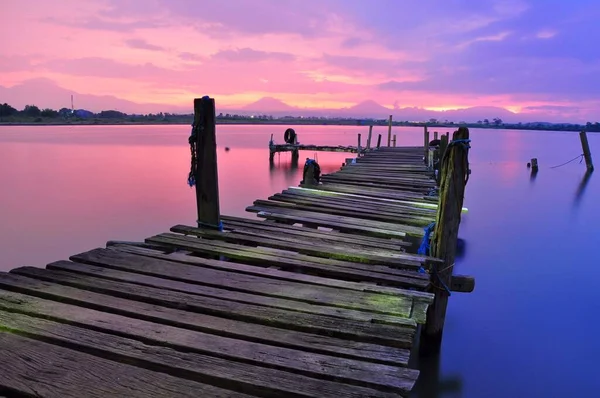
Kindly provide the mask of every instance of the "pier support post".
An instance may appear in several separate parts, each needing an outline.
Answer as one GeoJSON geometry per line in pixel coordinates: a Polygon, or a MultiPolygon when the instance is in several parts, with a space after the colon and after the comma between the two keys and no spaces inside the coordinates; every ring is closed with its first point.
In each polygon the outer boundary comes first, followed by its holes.
{"type": "Polygon", "coordinates": [[[394,135],[393,138],[393,147],[396,147],[396,135],[394,135]]]}
{"type": "Polygon", "coordinates": [[[392,123],[392,115],[389,116],[388,125],[388,147],[392,146],[391,145],[391,141],[392,123]]]}
{"type": "Polygon", "coordinates": [[[361,133],[359,133],[358,136],[358,140],[357,153],[357,157],[360,156],[361,150],[361,133]]]}
{"type": "Polygon", "coordinates": [[[438,133],[436,130],[434,133],[434,140],[437,140],[438,138],[438,133]]]}
{"type": "Polygon", "coordinates": [[[381,144],[381,139],[382,137],[380,133],[378,136],[377,144],[377,148],[379,149],[381,144]]]}
{"type": "Polygon", "coordinates": [[[447,153],[442,161],[439,205],[431,247],[431,256],[444,260],[443,264],[431,266],[431,282],[435,296],[433,304],[428,308],[427,321],[422,329],[420,350],[424,354],[438,352],[441,346],[442,337],[455,257],[465,188],[469,173],[468,148],[469,131],[467,127],[462,127],[453,134],[453,140],[447,147],[447,153]]]}
{"type": "Polygon", "coordinates": [[[591,153],[587,137],[587,133],[585,131],[581,131],[580,134],[580,138],[583,151],[584,158],[586,163],[587,170],[591,172],[595,169],[594,168],[592,161],[591,153]]]}
{"type": "Polygon", "coordinates": [[[442,163],[448,144],[448,135],[446,134],[442,134],[440,140],[440,144],[438,150],[438,171],[436,179],[436,180],[439,186],[440,185],[442,173],[442,163]]]}
{"type": "Polygon", "coordinates": [[[373,126],[372,125],[369,127],[369,131],[367,140],[367,144],[366,148],[369,149],[371,148],[371,142],[373,126]]]}
{"type": "Polygon", "coordinates": [[[424,161],[427,165],[428,160],[429,144],[429,134],[428,127],[426,126],[424,126],[424,161]]]}
{"type": "Polygon", "coordinates": [[[216,144],[215,105],[215,100],[206,96],[194,99],[194,120],[192,136],[196,139],[195,153],[196,159],[195,180],[197,209],[198,217],[198,227],[209,227],[220,228],[220,217],[219,198],[216,144]]]}

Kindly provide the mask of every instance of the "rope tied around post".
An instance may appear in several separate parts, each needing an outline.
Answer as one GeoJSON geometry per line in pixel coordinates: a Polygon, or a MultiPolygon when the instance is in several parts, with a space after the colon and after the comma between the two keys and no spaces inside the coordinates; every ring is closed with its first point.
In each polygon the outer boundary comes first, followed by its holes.
{"type": "Polygon", "coordinates": [[[428,226],[424,228],[424,235],[420,246],[417,252],[417,254],[423,255],[427,255],[429,254],[430,246],[430,240],[431,234],[433,231],[435,227],[436,223],[432,221],[428,226]]]}
{"type": "Polygon", "coordinates": [[[437,286],[432,280],[432,286],[438,289],[443,290],[447,293],[448,296],[451,296],[451,291],[449,287],[444,282],[439,275],[439,274],[435,267],[434,267],[432,271],[432,274],[442,287],[437,286]]]}
{"type": "MultiPolygon", "coordinates": [[[[191,154],[191,162],[190,171],[188,175],[187,183],[191,187],[195,186],[196,182],[197,164],[197,144],[199,132],[201,134],[204,128],[204,124],[203,115],[199,115],[199,119],[197,124],[195,120],[192,124],[192,128],[190,136],[188,140],[189,142],[191,154]]],[[[204,100],[209,99],[209,96],[205,96],[201,99],[204,100]]]]}
{"type": "MultiPolygon", "coordinates": [[[[464,164],[466,168],[467,172],[465,178],[465,187],[469,179],[470,172],[468,158],[468,151],[471,147],[470,145],[471,139],[454,139],[449,142],[440,166],[440,171],[446,167],[447,163],[450,158],[450,153],[452,148],[456,148],[457,147],[463,149],[463,154],[464,164]]],[[[442,185],[440,181],[440,186],[442,185]]]]}
{"type": "Polygon", "coordinates": [[[431,197],[440,195],[439,194],[439,188],[437,187],[433,187],[435,188],[431,188],[429,192],[428,191],[427,196],[431,197]]]}
{"type": "Polygon", "coordinates": [[[197,153],[196,149],[197,143],[197,137],[196,126],[192,123],[192,129],[191,134],[189,138],[189,142],[191,154],[191,160],[190,173],[189,171],[187,182],[190,187],[194,186],[196,182],[197,162],[197,153]]]}

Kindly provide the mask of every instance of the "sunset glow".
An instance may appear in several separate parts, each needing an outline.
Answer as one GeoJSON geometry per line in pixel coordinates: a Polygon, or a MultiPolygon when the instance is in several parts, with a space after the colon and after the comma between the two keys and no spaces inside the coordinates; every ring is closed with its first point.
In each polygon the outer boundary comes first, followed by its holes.
{"type": "Polygon", "coordinates": [[[580,43],[596,43],[600,35],[596,23],[600,8],[593,0],[583,0],[567,4],[537,0],[501,0],[430,4],[400,1],[324,0],[309,6],[298,0],[224,0],[220,2],[199,2],[191,0],[62,0],[60,6],[39,0],[7,0],[3,2],[0,25],[5,38],[0,59],[0,100],[21,107],[31,102],[42,107],[70,106],[70,94],[75,94],[77,106],[95,111],[113,108],[127,112],[190,111],[191,98],[207,94],[215,97],[222,109],[239,109],[264,97],[275,98],[290,106],[304,108],[345,108],[370,100],[387,107],[416,107],[439,111],[476,107],[501,107],[524,116],[579,122],[598,119],[600,108],[597,92],[600,64],[598,50],[580,43]]]}

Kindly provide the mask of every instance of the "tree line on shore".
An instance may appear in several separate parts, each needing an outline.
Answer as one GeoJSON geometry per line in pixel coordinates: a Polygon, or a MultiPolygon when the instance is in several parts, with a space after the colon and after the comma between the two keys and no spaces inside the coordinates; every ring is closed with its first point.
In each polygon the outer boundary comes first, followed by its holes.
{"type": "MultiPolygon", "coordinates": [[[[156,123],[191,124],[193,120],[193,114],[158,113],[154,114],[128,114],[115,110],[104,110],[97,113],[82,109],[75,110],[67,108],[62,108],[58,110],[47,108],[42,109],[35,105],[26,105],[21,111],[6,103],[0,103],[0,122],[9,123],[26,123],[30,122],[39,123],[47,122],[56,123],[84,123],[88,124],[119,123],[156,123]]],[[[476,128],[493,128],[535,130],[579,131],[600,132],[600,123],[588,122],[584,124],[536,122],[530,123],[507,123],[498,118],[480,120],[474,123],[460,122],[454,122],[446,120],[430,119],[422,122],[410,121],[394,121],[393,126],[416,126],[445,127],[464,126],[476,128]]],[[[384,126],[388,124],[388,119],[378,119],[343,117],[330,118],[319,116],[289,116],[275,117],[265,114],[257,115],[224,114],[220,113],[216,116],[218,124],[301,124],[326,125],[365,125],[384,126]]]]}

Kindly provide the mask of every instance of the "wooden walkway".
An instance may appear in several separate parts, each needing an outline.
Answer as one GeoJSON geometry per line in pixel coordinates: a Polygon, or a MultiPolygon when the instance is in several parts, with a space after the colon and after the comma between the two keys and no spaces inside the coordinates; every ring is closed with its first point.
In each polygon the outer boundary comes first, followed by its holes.
{"type": "Polygon", "coordinates": [[[247,210],[258,215],[255,219],[221,216],[224,232],[181,225],[138,244],[116,243],[49,264],[44,268],[24,267],[0,274],[0,395],[52,397],[388,397],[407,396],[420,372],[407,367],[418,324],[423,324],[434,295],[428,292],[430,277],[422,268],[442,261],[415,254],[424,233],[423,227],[436,219],[437,199],[430,195],[436,185],[423,163],[423,148],[383,148],[366,154],[336,173],[323,176],[323,184],[317,187],[292,187],[265,200],[257,200],[247,210]]]}

